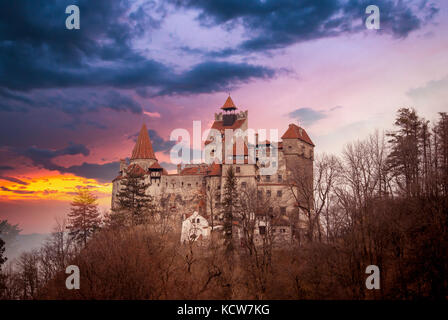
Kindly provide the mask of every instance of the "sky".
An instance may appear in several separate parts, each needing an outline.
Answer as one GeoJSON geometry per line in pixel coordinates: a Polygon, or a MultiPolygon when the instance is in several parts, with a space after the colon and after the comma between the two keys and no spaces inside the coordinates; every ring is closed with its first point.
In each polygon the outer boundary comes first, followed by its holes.
{"type": "Polygon", "coordinates": [[[398,107],[412,107],[429,120],[435,120],[439,111],[448,111],[448,2],[440,0],[368,0],[212,0],[94,0],[17,0],[0,2],[0,218],[19,225],[23,233],[48,233],[53,228],[55,220],[68,214],[71,200],[79,187],[88,187],[97,196],[102,213],[110,209],[111,180],[118,174],[119,159],[129,157],[141,125],[146,123],[159,163],[170,171],[174,168],[168,157],[174,142],[169,140],[172,129],[183,128],[192,131],[193,121],[201,121],[203,131],[207,129],[230,93],[239,110],[249,110],[249,128],[278,129],[281,136],[290,123],[297,123],[305,128],[316,146],[316,153],[340,153],[345,144],[365,137],[375,130],[390,130],[398,107]],[[366,6],[374,4],[380,9],[380,30],[366,29],[366,6]],[[73,3],[80,9],[80,29],[67,29],[65,8],[73,3]]]}

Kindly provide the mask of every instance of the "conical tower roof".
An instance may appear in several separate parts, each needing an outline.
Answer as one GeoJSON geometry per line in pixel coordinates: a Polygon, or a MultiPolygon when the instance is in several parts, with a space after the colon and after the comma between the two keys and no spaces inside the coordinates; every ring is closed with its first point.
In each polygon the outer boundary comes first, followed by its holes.
{"type": "Polygon", "coordinates": [[[138,137],[136,143],[132,152],[131,160],[136,159],[153,159],[157,160],[154,153],[151,141],[149,137],[148,131],[145,125],[146,124],[143,124],[138,137]]]}
{"type": "Polygon", "coordinates": [[[227,111],[229,110],[233,110],[237,109],[237,108],[234,103],[230,96],[229,94],[229,96],[222,107],[220,108],[227,111]]]}

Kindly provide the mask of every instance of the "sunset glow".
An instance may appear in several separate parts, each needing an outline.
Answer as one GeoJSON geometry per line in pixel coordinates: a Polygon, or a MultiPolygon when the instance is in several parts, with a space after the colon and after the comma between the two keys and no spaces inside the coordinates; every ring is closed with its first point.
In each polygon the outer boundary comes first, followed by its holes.
{"type": "Polygon", "coordinates": [[[281,1],[282,5],[272,5],[272,1],[225,1],[153,1],[150,5],[144,1],[78,1],[81,13],[80,30],[66,30],[65,25],[65,9],[72,1],[46,1],[45,7],[32,1],[21,6],[5,0],[0,6],[0,217],[20,224],[25,233],[50,232],[58,208],[62,216],[68,212],[73,195],[79,187],[88,187],[94,192],[104,210],[110,210],[111,181],[118,175],[120,159],[129,158],[141,125],[146,124],[159,163],[170,173],[177,169],[168,156],[174,142],[169,140],[173,129],[183,128],[191,132],[194,121],[201,121],[202,131],[207,130],[230,92],[239,110],[248,110],[250,128],[276,129],[283,134],[290,123],[298,123],[305,128],[316,146],[315,152],[339,154],[347,143],[364,137],[375,130],[386,131],[392,127],[396,110],[400,107],[412,107],[429,120],[436,120],[438,112],[446,110],[448,86],[448,41],[446,35],[448,24],[448,3],[444,1],[379,1],[382,19],[380,31],[365,29],[365,1],[281,1]]]}

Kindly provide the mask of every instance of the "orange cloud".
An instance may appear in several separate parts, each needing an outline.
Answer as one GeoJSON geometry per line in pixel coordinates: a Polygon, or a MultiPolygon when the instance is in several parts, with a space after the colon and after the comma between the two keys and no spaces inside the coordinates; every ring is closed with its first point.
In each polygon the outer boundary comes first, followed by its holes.
{"type": "Polygon", "coordinates": [[[110,204],[110,198],[112,187],[112,183],[100,183],[93,179],[88,179],[69,174],[57,175],[53,175],[33,177],[21,177],[20,180],[26,184],[21,184],[11,181],[1,181],[0,190],[0,201],[17,200],[48,200],[71,201],[78,189],[82,187],[89,188],[98,198],[100,205],[110,204]]]}

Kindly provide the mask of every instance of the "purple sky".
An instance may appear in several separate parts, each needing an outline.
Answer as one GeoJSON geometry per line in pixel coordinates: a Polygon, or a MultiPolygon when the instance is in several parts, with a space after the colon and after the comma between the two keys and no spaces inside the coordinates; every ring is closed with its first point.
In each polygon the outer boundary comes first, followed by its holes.
{"type": "Polygon", "coordinates": [[[117,161],[130,155],[136,134],[143,123],[147,125],[161,165],[168,161],[169,135],[174,128],[192,129],[192,120],[201,120],[204,131],[229,92],[238,108],[249,111],[249,125],[253,128],[278,128],[281,135],[293,121],[306,129],[316,146],[316,152],[339,153],[346,143],[364,137],[375,130],[390,130],[397,108],[405,106],[415,107],[419,114],[432,121],[440,111],[447,111],[448,89],[448,5],[446,1],[328,1],[253,0],[127,1],[18,1],[0,3],[0,217],[21,225],[25,233],[50,231],[55,217],[68,213],[70,198],[78,185],[89,185],[99,196],[102,209],[106,210],[109,203],[110,180],[117,174],[117,161]],[[81,30],[65,29],[65,6],[78,3],[81,13],[81,30]],[[381,16],[381,30],[367,30],[364,25],[365,9],[370,4],[378,5],[381,16]]]}

